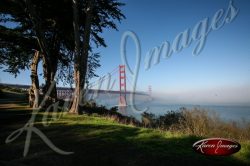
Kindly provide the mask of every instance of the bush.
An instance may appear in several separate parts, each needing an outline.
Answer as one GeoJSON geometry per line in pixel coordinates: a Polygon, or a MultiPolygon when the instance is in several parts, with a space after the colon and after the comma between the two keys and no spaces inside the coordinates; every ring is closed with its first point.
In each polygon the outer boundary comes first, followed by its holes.
{"type": "Polygon", "coordinates": [[[153,128],[157,128],[165,130],[170,130],[179,129],[180,124],[183,120],[184,118],[181,112],[171,111],[170,111],[165,114],[157,117],[154,114],[145,112],[142,115],[142,125],[145,127],[153,128]]]}
{"type": "Polygon", "coordinates": [[[250,123],[243,120],[241,122],[237,122],[233,121],[227,122],[219,118],[218,114],[209,112],[200,108],[194,108],[189,110],[185,108],[182,108],[178,111],[168,111],[165,115],[157,116],[151,113],[146,112],[142,114],[142,121],[139,126],[142,126],[148,128],[156,128],[158,129],[184,133],[200,137],[221,137],[240,140],[250,140],[250,123]]]}
{"type": "Polygon", "coordinates": [[[197,136],[206,137],[222,137],[240,140],[250,140],[250,123],[242,121],[242,122],[231,121],[229,122],[224,121],[221,119],[219,117],[216,113],[210,114],[205,110],[195,108],[191,110],[184,110],[183,109],[182,114],[184,118],[181,122],[180,125],[180,130],[185,133],[197,136]]]}
{"type": "Polygon", "coordinates": [[[91,115],[96,114],[103,116],[123,124],[128,124],[139,127],[151,128],[171,131],[174,132],[181,132],[183,133],[201,137],[221,137],[234,139],[241,140],[250,140],[250,122],[242,121],[242,123],[232,121],[230,122],[226,122],[219,118],[219,116],[215,113],[212,114],[207,112],[208,111],[198,108],[196,108],[189,110],[185,108],[182,108],[178,111],[168,111],[165,115],[157,116],[152,113],[144,112],[142,115],[142,119],[143,120],[139,121],[132,117],[128,117],[121,114],[117,112],[118,108],[113,106],[111,109],[108,109],[104,106],[99,106],[95,103],[91,102],[87,102],[84,106],[84,112],[91,115]]]}
{"type": "Polygon", "coordinates": [[[160,116],[157,120],[158,125],[159,123],[159,127],[164,129],[171,130],[176,130],[180,129],[180,124],[184,119],[183,114],[180,112],[170,111],[165,114],[166,115],[160,116]]]}
{"type": "Polygon", "coordinates": [[[94,101],[89,101],[84,104],[82,112],[87,113],[89,115],[99,115],[105,117],[106,117],[113,120],[123,124],[127,124],[137,126],[141,126],[140,122],[138,121],[133,117],[128,117],[123,115],[118,112],[118,107],[113,107],[109,109],[102,105],[98,106],[94,101]]]}
{"type": "Polygon", "coordinates": [[[145,112],[142,114],[142,122],[141,122],[143,127],[150,128],[156,128],[156,124],[157,126],[156,122],[156,118],[154,114],[145,112]]]}
{"type": "Polygon", "coordinates": [[[183,119],[181,122],[182,129],[187,133],[192,134],[198,136],[203,136],[207,135],[210,129],[214,128],[214,126],[212,126],[216,123],[212,121],[215,119],[213,119],[209,116],[207,111],[197,109],[197,108],[192,109],[194,110],[186,110],[182,111],[183,119]]]}

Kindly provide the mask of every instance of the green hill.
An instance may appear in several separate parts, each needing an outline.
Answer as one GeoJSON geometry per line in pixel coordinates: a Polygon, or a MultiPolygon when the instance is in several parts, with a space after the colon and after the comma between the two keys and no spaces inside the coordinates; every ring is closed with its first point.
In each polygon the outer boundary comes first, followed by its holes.
{"type": "Polygon", "coordinates": [[[25,131],[12,142],[7,144],[5,142],[6,138],[14,131],[23,127],[28,121],[32,115],[32,109],[28,108],[27,103],[22,99],[23,94],[2,91],[0,102],[0,119],[1,123],[0,148],[0,165],[23,165],[42,166],[46,165],[53,166],[62,166],[71,165],[75,166],[90,165],[105,165],[138,166],[143,165],[147,166],[170,165],[221,165],[245,165],[250,164],[250,141],[241,142],[242,147],[241,151],[231,156],[224,157],[206,156],[195,153],[192,149],[192,144],[201,138],[189,135],[152,129],[149,129],[120,124],[107,117],[101,117],[97,115],[70,115],[66,113],[52,113],[48,115],[44,112],[36,115],[34,126],[40,131],[57,147],[66,151],[74,152],[73,154],[67,155],[61,155],[55,152],[35,133],[32,134],[29,151],[26,157],[23,157],[24,146],[27,132],[25,131]],[[46,126],[50,121],[50,125],[46,126]]]}

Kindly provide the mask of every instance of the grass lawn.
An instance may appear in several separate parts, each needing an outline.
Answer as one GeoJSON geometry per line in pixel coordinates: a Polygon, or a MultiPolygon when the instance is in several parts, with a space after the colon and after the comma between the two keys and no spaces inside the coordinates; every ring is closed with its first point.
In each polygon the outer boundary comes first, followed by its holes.
{"type": "Polygon", "coordinates": [[[24,131],[17,139],[10,143],[6,144],[5,139],[14,131],[24,126],[28,121],[31,116],[32,110],[28,108],[27,103],[24,102],[22,94],[6,92],[1,94],[0,103],[0,123],[1,127],[0,144],[0,165],[14,165],[51,166],[63,166],[70,165],[74,166],[97,165],[122,165],[127,166],[131,165],[135,166],[146,165],[144,166],[173,165],[200,165],[204,166],[221,165],[229,166],[238,165],[250,165],[250,141],[241,142],[242,148],[239,152],[231,156],[221,157],[209,156],[205,156],[195,153],[192,149],[192,144],[201,138],[193,136],[148,129],[135,127],[127,125],[123,125],[104,117],[83,115],[73,115],[65,114],[58,120],[53,121],[49,126],[44,126],[42,120],[46,113],[39,113],[36,118],[35,127],[42,131],[57,147],[66,151],[75,152],[70,155],[60,155],[49,148],[39,136],[34,133],[32,135],[29,152],[26,157],[23,157],[24,146],[27,132],[24,131]]]}

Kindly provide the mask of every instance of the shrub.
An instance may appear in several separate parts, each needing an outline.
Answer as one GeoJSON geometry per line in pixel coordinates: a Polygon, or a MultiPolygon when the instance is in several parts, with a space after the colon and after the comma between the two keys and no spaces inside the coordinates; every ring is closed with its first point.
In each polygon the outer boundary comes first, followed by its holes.
{"type": "Polygon", "coordinates": [[[183,114],[180,112],[172,111],[167,112],[165,115],[162,116],[159,116],[158,120],[157,118],[157,123],[158,123],[160,128],[170,130],[176,130],[180,129],[180,124],[184,119],[183,114]]]}
{"type": "Polygon", "coordinates": [[[183,110],[182,112],[184,119],[181,121],[180,126],[180,130],[185,133],[197,136],[206,137],[223,137],[232,139],[243,140],[250,140],[250,123],[242,121],[243,122],[237,121],[239,122],[233,121],[223,121],[216,113],[210,114],[205,110],[203,110],[199,108],[195,108],[191,110],[183,110]]]}
{"type": "Polygon", "coordinates": [[[142,121],[139,125],[148,128],[155,128],[163,130],[166,130],[174,132],[180,132],[200,137],[222,137],[231,139],[244,140],[250,140],[250,122],[242,120],[241,122],[231,121],[225,121],[220,118],[215,112],[209,112],[203,109],[199,108],[195,108],[191,109],[182,108],[178,111],[168,111],[165,115],[157,116],[151,113],[146,112],[142,114],[142,121]]]}
{"type": "Polygon", "coordinates": [[[198,108],[190,109],[182,108],[178,111],[170,111],[165,114],[157,117],[154,113],[143,112],[141,121],[136,120],[134,117],[128,117],[121,114],[117,112],[118,108],[113,106],[111,109],[108,109],[104,106],[99,106],[95,103],[88,102],[84,106],[84,112],[91,115],[96,114],[103,116],[123,124],[127,124],[139,127],[151,128],[171,131],[174,132],[180,132],[201,137],[221,137],[234,139],[241,140],[250,140],[250,122],[242,121],[241,123],[232,121],[230,122],[226,122],[219,118],[219,116],[215,113],[211,113],[205,110],[198,108]]]}
{"type": "Polygon", "coordinates": [[[142,115],[142,122],[141,122],[143,127],[150,128],[155,128],[156,126],[156,118],[154,114],[146,112],[145,111],[142,115]]]}
{"type": "Polygon", "coordinates": [[[182,111],[183,119],[181,122],[182,129],[187,133],[192,134],[198,136],[204,136],[208,134],[208,130],[209,130],[214,127],[213,126],[214,123],[212,118],[209,116],[207,111],[197,109],[197,108],[192,109],[194,110],[184,110],[182,111]]]}

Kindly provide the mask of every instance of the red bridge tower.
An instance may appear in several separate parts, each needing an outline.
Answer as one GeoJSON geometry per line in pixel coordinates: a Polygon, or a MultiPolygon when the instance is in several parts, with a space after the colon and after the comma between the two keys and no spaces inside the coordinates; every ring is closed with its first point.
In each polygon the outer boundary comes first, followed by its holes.
{"type": "Polygon", "coordinates": [[[127,106],[126,97],[126,78],[125,65],[119,65],[119,72],[120,88],[120,93],[119,102],[119,106],[127,106]]]}

